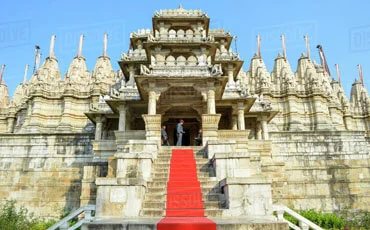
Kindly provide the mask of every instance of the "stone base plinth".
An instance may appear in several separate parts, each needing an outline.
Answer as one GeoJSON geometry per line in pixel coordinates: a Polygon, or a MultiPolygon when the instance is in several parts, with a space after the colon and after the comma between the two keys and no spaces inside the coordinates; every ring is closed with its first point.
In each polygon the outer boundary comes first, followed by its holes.
{"type": "Polygon", "coordinates": [[[218,138],[218,124],[220,120],[221,116],[221,114],[203,114],[202,117],[202,121],[203,141],[203,145],[204,145],[210,140],[217,140],[218,138]]]}
{"type": "Polygon", "coordinates": [[[226,200],[226,204],[227,208],[223,212],[223,217],[257,216],[266,218],[273,219],[272,195],[271,190],[271,180],[265,178],[260,176],[254,176],[256,177],[240,178],[227,178],[221,181],[220,185],[225,194],[226,200]]]}
{"type": "Polygon", "coordinates": [[[146,137],[147,140],[153,140],[158,141],[158,144],[160,144],[161,140],[161,115],[155,115],[143,114],[142,116],[145,123],[146,137]]]}
{"type": "Polygon", "coordinates": [[[131,178],[133,179],[101,178],[97,178],[96,181],[97,188],[96,207],[96,218],[105,217],[138,217],[142,206],[142,202],[144,198],[146,187],[146,182],[142,180],[131,178]]]}

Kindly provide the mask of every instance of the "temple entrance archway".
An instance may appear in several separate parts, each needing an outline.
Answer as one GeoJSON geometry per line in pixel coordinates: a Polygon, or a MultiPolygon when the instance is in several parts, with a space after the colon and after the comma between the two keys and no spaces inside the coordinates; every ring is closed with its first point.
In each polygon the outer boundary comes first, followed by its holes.
{"type": "Polygon", "coordinates": [[[203,105],[202,98],[201,94],[192,87],[171,87],[166,91],[162,93],[159,99],[158,107],[158,111],[162,116],[162,125],[166,125],[170,145],[172,146],[176,145],[177,140],[176,131],[176,127],[180,120],[184,120],[183,128],[185,132],[183,136],[183,146],[191,146],[195,145],[195,138],[201,128],[201,117],[203,105]]]}

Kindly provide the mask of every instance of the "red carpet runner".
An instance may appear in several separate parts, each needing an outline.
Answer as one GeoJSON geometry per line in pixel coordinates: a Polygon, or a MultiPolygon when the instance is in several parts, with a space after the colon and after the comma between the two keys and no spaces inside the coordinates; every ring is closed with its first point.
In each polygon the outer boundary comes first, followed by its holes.
{"type": "Polygon", "coordinates": [[[174,149],[172,152],[172,156],[170,164],[170,173],[167,188],[166,217],[157,224],[157,230],[216,230],[216,224],[212,221],[204,217],[204,210],[200,185],[198,180],[196,164],[193,151],[192,149],[174,149]]]}

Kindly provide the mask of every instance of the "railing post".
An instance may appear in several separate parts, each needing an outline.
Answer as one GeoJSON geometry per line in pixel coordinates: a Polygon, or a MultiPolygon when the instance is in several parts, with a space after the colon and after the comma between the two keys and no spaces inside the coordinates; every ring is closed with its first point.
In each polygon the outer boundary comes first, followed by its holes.
{"type": "Polygon", "coordinates": [[[277,219],[280,221],[284,220],[283,213],[284,215],[284,210],[283,209],[279,209],[275,212],[277,212],[277,219]]]}
{"type": "Polygon", "coordinates": [[[302,221],[299,221],[299,225],[302,230],[309,230],[309,225],[308,225],[302,221]]]}
{"type": "Polygon", "coordinates": [[[69,228],[69,221],[67,221],[63,223],[59,228],[61,230],[68,230],[69,228]]]}

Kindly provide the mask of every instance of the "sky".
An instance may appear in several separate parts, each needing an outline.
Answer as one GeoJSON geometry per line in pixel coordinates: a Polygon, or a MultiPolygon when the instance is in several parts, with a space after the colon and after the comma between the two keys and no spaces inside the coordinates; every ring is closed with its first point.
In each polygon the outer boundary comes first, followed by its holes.
{"type": "Polygon", "coordinates": [[[339,64],[342,84],[348,97],[355,78],[359,78],[357,65],[362,64],[365,85],[369,90],[370,84],[370,17],[370,1],[362,0],[353,1],[341,0],[332,1],[314,0],[307,1],[285,0],[261,0],[257,1],[245,0],[184,0],[180,1],[166,0],[117,1],[111,0],[100,1],[42,0],[35,1],[17,0],[1,0],[0,5],[0,64],[6,65],[3,78],[8,86],[11,98],[17,85],[23,81],[24,69],[26,64],[30,65],[28,79],[30,79],[34,64],[34,45],[40,45],[42,55],[42,63],[48,55],[51,35],[56,35],[55,52],[61,73],[64,76],[72,60],[77,54],[79,36],[84,33],[83,55],[86,59],[88,69],[92,71],[98,57],[102,54],[104,33],[108,33],[108,52],[115,70],[119,69],[117,62],[120,58],[120,54],[127,51],[129,47],[129,33],[144,28],[151,28],[151,19],[156,10],[178,8],[180,2],[185,9],[200,9],[211,17],[210,28],[224,28],[237,38],[232,45],[233,51],[237,51],[244,61],[243,69],[248,70],[251,58],[256,51],[256,35],[261,34],[261,49],[262,57],[269,71],[273,70],[274,60],[282,50],[280,35],[284,34],[286,38],[287,56],[293,70],[296,70],[298,59],[305,50],[304,35],[308,35],[311,49],[311,58],[320,62],[316,45],[322,44],[332,76],[336,79],[335,64],[339,64]]]}

